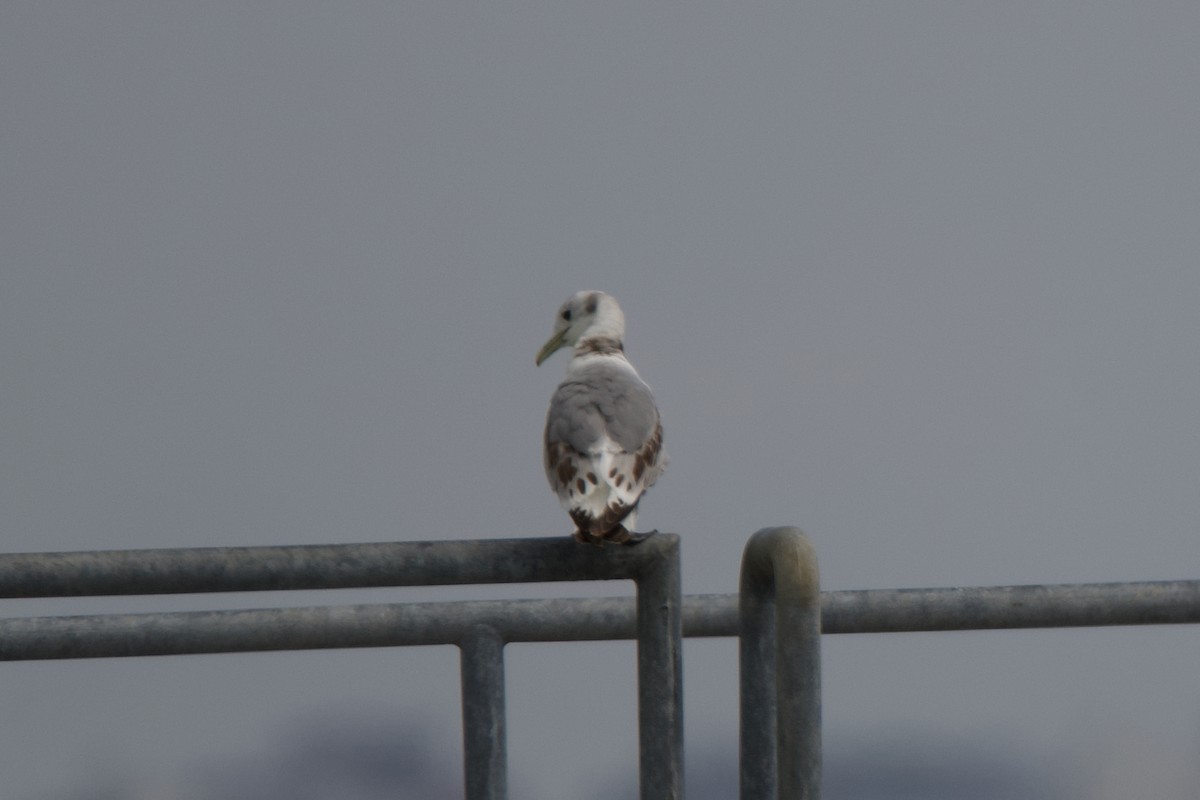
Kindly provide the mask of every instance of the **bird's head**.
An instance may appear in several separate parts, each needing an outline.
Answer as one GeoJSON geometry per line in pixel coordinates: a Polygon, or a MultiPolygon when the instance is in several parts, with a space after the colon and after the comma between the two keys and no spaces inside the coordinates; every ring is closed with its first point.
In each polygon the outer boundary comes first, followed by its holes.
{"type": "Polygon", "coordinates": [[[537,353],[536,364],[540,364],[556,351],[567,346],[573,347],[582,340],[593,338],[608,338],[620,343],[624,332],[624,316],[615,299],[606,293],[598,291],[582,291],[574,294],[559,308],[555,318],[554,333],[537,353]]]}

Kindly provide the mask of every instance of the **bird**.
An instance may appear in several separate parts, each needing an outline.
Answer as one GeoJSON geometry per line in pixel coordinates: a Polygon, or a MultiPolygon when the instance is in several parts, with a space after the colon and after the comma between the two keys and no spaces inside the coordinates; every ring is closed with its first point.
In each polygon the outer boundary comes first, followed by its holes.
{"type": "Polygon", "coordinates": [[[549,483],[576,526],[575,540],[603,547],[606,542],[630,545],[643,541],[657,531],[638,533],[635,528],[640,499],[662,474],[668,462],[659,413],[650,387],[643,381],[623,352],[624,315],[614,297],[601,291],[581,291],[572,295],[556,312],[553,334],[536,354],[535,363],[539,366],[560,348],[573,348],[565,376],[550,399],[544,434],[544,467],[549,483]]]}

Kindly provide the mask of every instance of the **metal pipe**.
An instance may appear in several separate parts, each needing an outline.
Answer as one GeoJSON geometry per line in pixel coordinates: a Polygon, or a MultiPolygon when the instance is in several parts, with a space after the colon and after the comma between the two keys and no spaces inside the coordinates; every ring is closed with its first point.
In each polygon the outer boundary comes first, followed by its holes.
{"type": "Polygon", "coordinates": [[[679,545],[675,534],[658,534],[631,548],[586,548],[567,537],[481,540],[463,540],[263,547],[202,548],[0,554],[0,598],[15,598],[285,590],[591,580],[634,579],[641,564],[679,545]]]}
{"type": "Polygon", "coordinates": [[[816,556],[811,543],[798,528],[783,527],[762,529],[749,539],[744,551],[741,575],[741,663],[742,800],[818,800],[820,792],[821,741],[820,649],[821,607],[816,556]]]}
{"type": "Polygon", "coordinates": [[[758,593],[744,592],[740,600],[739,670],[740,674],[740,800],[776,800],[777,794],[776,746],[777,738],[777,719],[775,711],[776,688],[774,655],[776,647],[773,600],[758,593]]]}
{"type": "MultiPolygon", "coordinates": [[[[42,617],[0,618],[0,661],[188,654],[249,651],[457,644],[474,625],[492,625],[510,642],[627,640],[636,638],[636,606],[633,598],[591,598],[322,606],[293,608],[42,617]]],[[[1200,581],[1034,586],[844,591],[822,592],[822,627],[825,634],[1200,623],[1200,581]]],[[[737,595],[691,595],[683,598],[682,629],[683,637],[726,637],[739,635],[737,595]]]]}
{"type": "Polygon", "coordinates": [[[859,633],[1162,624],[1200,623],[1200,580],[953,588],[840,591],[823,594],[823,630],[827,633],[859,633]]]}
{"type": "Polygon", "coordinates": [[[681,800],[683,791],[683,723],[681,638],[682,634],[682,605],[679,548],[677,538],[670,550],[644,562],[637,576],[637,638],[639,742],[639,775],[641,800],[681,800]]]}
{"type": "MultiPolygon", "coordinates": [[[[457,644],[474,625],[492,625],[510,642],[627,640],[636,638],[636,606],[633,597],[386,604],[243,610],[0,618],[0,661],[164,655],[275,650],[457,644]]],[[[822,592],[822,627],[825,634],[1200,623],[1200,581],[928,589],[822,592]]],[[[682,630],[683,637],[726,637],[739,635],[737,595],[693,595],[683,597],[682,630]]]]}
{"type": "MultiPolygon", "coordinates": [[[[475,627],[486,626],[499,631],[505,642],[630,640],[638,638],[635,598],[574,598],[570,599],[516,600],[354,605],[181,612],[9,618],[0,619],[0,661],[118,657],[312,649],[383,647],[460,644],[475,627]]],[[[736,636],[735,617],[735,596],[690,597],[681,633],[693,636],[736,636]]],[[[673,663],[673,654],[667,653],[667,663],[673,663]]]]}
{"type": "Polygon", "coordinates": [[[495,629],[481,625],[473,627],[460,644],[461,664],[460,668],[463,723],[465,800],[507,800],[504,641],[495,629]]]}

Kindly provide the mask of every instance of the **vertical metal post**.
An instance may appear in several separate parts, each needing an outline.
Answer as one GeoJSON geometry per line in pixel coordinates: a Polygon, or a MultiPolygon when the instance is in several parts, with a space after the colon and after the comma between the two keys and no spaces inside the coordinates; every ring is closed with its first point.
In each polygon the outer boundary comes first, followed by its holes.
{"type": "Polygon", "coordinates": [[[741,580],[741,800],[818,800],[820,791],[821,746],[820,733],[820,589],[815,551],[803,533],[794,527],[760,529],[749,541],[744,551],[741,580]]]}
{"type": "MultiPolygon", "coordinates": [[[[777,800],[776,761],[777,732],[774,603],[771,597],[743,589],[739,598],[741,625],[739,643],[740,692],[740,800],[777,800]]],[[[742,580],[744,588],[746,580],[744,566],[742,580]]]]}
{"type": "Polygon", "coordinates": [[[639,728],[639,775],[641,800],[681,800],[683,793],[683,723],[681,642],[682,638],[682,604],[678,539],[661,556],[646,563],[637,574],[637,637],[639,728]]]}
{"type": "Polygon", "coordinates": [[[464,750],[465,800],[507,800],[504,650],[504,641],[496,630],[487,626],[480,626],[472,629],[460,644],[464,750]]]}

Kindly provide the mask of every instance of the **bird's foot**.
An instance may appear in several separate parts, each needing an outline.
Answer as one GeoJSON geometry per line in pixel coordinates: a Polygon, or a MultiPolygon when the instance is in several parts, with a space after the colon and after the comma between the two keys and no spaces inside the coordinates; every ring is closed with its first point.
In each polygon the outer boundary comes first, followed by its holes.
{"type": "Polygon", "coordinates": [[[630,530],[622,525],[619,525],[611,531],[607,538],[611,542],[628,546],[636,545],[646,540],[658,532],[657,530],[645,532],[638,532],[630,530]]]}
{"type": "Polygon", "coordinates": [[[573,536],[579,542],[602,548],[608,542],[629,546],[637,545],[658,533],[657,529],[646,532],[639,532],[631,531],[622,525],[618,525],[606,534],[599,535],[582,529],[576,530],[573,536]]]}
{"type": "Polygon", "coordinates": [[[645,532],[635,532],[627,531],[625,538],[621,540],[621,543],[627,546],[633,546],[645,541],[658,533],[657,529],[645,532]]]}
{"type": "Polygon", "coordinates": [[[576,530],[573,536],[578,542],[603,548],[604,544],[604,539],[586,531],[580,530],[576,530]]]}

